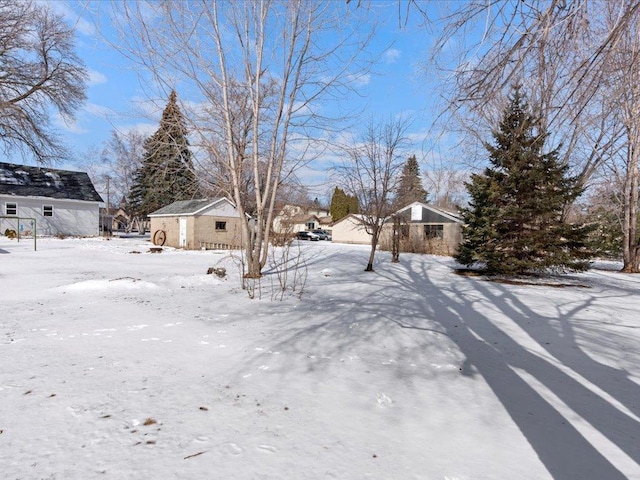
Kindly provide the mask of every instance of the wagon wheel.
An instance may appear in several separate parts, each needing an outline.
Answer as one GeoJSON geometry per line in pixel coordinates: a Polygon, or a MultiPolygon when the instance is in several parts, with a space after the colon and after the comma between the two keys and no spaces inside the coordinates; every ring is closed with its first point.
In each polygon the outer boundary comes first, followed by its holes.
{"type": "Polygon", "coordinates": [[[166,232],[163,230],[158,230],[154,233],[153,237],[153,241],[154,245],[163,246],[166,240],[166,232]]]}

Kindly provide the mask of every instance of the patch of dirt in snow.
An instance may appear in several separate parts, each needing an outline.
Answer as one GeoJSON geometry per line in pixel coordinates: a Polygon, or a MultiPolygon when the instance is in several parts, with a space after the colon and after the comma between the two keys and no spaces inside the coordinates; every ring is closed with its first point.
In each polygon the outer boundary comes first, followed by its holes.
{"type": "Polygon", "coordinates": [[[514,276],[494,275],[490,275],[478,270],[468,269],[455,269],[454,271],[457,275],[471,277],[477,277],[487,281],[504,284],[517,285],[542,286],[556,288],[565,288],[569,287],[582,288],[591,288],[591,286],[587,285],[580,280],[570,276],[558,275],[533,275],[518,275],[514,276]]]}

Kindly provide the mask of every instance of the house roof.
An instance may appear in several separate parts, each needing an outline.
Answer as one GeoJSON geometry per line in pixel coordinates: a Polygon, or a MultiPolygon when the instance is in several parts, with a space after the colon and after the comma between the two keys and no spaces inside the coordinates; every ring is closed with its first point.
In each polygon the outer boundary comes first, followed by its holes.
{"type": "Polygon", "coordinates": [[[403,213],[411,218],[413,207],[419,207],[420,219],[411,219],[412,222],[423,223],[442,223],[443,221],[446,223],[464,223],[461,217],[455,213],[448,211],[429,205],[419,202],[414,202],[395,212],[395,215],[402,215],[403,213]]]}
{"type": "Polygon", "coordinates": [[[219,197],[212,199],[201,199],[176,201],[151,213],[147,216],[161,216],[184,215],[195,215],[218,203],[225,201],[233,205],[229,200],[224,197],[219,197]]]}
{"type": "Polygon", "coordinates": [[[355,223],[359,223],[364,224],[365,222],[364,216],[361,214],[349,214],[330,224],[332,226],[348,220],[351,220],[355,222],[355,223]]]}
{"type": "Polygon", "coordinates": [[[98,202],[103,202],[102,198],[95,188],[87,173],[49,168],[28,166],[0,162],[0,194],[24,197],[40,197],[98,202]]]}
{"type": "MultiPolygon", "coordinates": [[[[415,202],[396,211],[393,215],[408,216],[407,220],[409,220],[414,223],[463,223],[462,218],[453,212],[446,211],[436,207],[419,202],[415,202]],[[411,209],[415,206],[420,207],[420,220],[411,220],[411,209]]],[[[357,223],[365,223],[365,217],[361,214],[348,214],[348,215],[332,223],[334,225],[347,220],[351,220],[357,223]]],[[[393,216],[388,216],[383,219],[384,223],[388,222],[393,216]]]]}

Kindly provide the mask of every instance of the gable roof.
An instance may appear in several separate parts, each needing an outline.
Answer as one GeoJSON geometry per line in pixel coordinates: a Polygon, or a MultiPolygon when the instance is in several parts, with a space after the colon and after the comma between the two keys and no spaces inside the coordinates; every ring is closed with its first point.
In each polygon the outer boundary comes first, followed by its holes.
{"type": "Polygon", "coordinates": [[[418,223],[463,223],[462,218],[457,214],[429,205],[419,202],[414,202],[395,212],[395,215],[408,215],[411,222],[418,223]],[[413,207],[418,207],[420,212],[420,220],[411,220],[411,216],[413,207]]]}
{"type": "Polygon", "coordinates": [[[224,197],[220,197],[212,199],[200,199],[176,201],[149,214],[148,216],[162,216],[185,215],[195,215],[221,202],[226,202],[235,208],[235,206],[231,201],[224,197]]]}
{"type": "Polygon", "coordinates": [[[364,224],[365,223],[364,216],[361,214],[347,214],[347,215],[338,220],[331,223],[330,225],[333,226],[340,223],[350,220],[356,223],[364,224]]]}
{"type": "Polygon", "coordinates": [[[0,162],[0,194],[24,197],[40,197],[98,202],[103,202],[102,198],[95,188],[87,173],[49,168],[28,166],[0,162]]]}

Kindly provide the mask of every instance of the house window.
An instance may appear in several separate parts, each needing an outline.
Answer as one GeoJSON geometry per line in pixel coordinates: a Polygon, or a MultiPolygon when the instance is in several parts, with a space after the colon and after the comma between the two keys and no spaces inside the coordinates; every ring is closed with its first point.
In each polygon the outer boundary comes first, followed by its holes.
{"type": "Polygon", "coordinates": [[[5,214],[8,215],[17,215],[17,204],[15,203],[6,203],[5,206],[5,214]]]}
{"type": "Polygon", "coordinates": [[[226,222],[222,221],[216,221],[215,224],[215,230],[219,230],[223,231],[226,230],[226,222]]]}
{"type": "Polygon", "coordinates": [[[46,217],[53,217],[53,206],[51,205],[43,205],[43,216],[46,217]]]}
{"type": "Polygon", "coordinates": [[[309,230],[314,230],[315,228],[315,222],[311,221],[313,222],[310,222],[306,223],[306,228],[309,230]]]}
{"type": "Polygon", "coordinates": [[[425,238],[430,239],[443,239],[444,229],[444,225],[440,224],[441,225],[424,225],[424,232],[425,238]]]}

